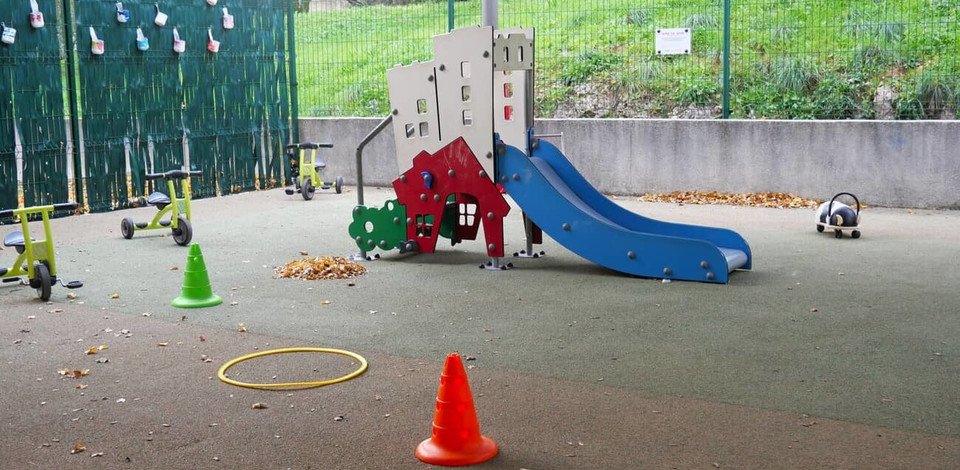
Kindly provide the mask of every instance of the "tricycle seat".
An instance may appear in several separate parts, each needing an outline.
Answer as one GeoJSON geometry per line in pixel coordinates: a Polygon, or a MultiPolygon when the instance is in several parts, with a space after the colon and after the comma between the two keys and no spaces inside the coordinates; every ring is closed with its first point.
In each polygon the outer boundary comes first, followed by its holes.
{"type": "Polygon", "coordinates": [[[3,245],[7,247],[23,247],[25,240],[22,231],[14,231],[6,235],[3,239],[3,245]]]}
{"type": "Polygon", "coordinates": [[[171,202],[170,198],[165,194],[161,192],[157,191],[149,195],[147,199],[147,203],[151,205],[156,206],[161,209],[167,205],[171,202]]]}

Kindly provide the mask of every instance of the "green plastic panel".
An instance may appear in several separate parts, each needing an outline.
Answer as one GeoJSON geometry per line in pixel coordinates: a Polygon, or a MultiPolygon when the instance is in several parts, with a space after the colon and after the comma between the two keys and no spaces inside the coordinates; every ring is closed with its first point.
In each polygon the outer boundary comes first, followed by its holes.
{"type": "Polygon", "coordinates": [[[398,249],[406,239],[406,208],[396,200],[385,201],[383,208],[370,208],[363,206],[356,206],[353,211],[353,221],[348,228],[348,233],[362,251],[386,250],[398,249]]]}

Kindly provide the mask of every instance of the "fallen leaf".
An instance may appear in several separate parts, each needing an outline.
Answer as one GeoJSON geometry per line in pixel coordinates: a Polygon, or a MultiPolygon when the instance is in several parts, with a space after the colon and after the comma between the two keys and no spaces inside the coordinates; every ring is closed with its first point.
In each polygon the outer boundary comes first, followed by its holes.
{"type": "Polygon", "coordinates": [[[254,403],[252,406],[253,409],[265,409],[269,407],[264,403],[256,402],[258,403],[254,403]]]}
{"type": "Polygon", "coordinates": [[[274,269],[276,277],[293,278],[304,280],[314,280],[347,279],[366,274],[366,269],[363,265],[345,258],[322,256],[323,257],[296,259],[283,266],[274,269]]]}
{"type": "Polygon", "coordinates": [[[61,374],[70,376],[72,378],[81,378],[86,376],[89,375],[89,369],[80,369],[82,370],[77,370],[67,371],[66,373],[62,372],[61,373],[61,374]]]}
{"type": "Polygon", "coordinates": [[[91,457],[100,457],[104,456],[104,452],[99,452],[91,454],[91,457]]]}
{"type": "Polygon", "coordinates": [[[91,347],[85,352],[86,355],[90,355],[97,354],[98,350],[99,349],[95,346],[91,347]]]}
{"type": "Polygon", "coordinates": [[[177,266],[173,266],[169,269],[172,271],[178,271],[179,269],[179,267],[177,266]]]}
{"type": "Polygon", "coordinates": [[[202,335],[200,335],[199,338],[200,341],[203,342],[206,340],[204,336],[202,335]]]}
{"type": "Polygon", "coordinates": [[[232,306],[236,306],[240,303],[237,301],[233,301],[229,304],[232,306]]]}
{"type": "Polygon", "coordinates": [[[819,312],[817,311],[819,310],[815,307],[811,307],[813,308],[810,308],[810,312],[813,313],[819,312]]]}
{"type": "Polygon", "coordinates": [[[324,305],[328,305],[332,302],[328,300],[324,300],[320,303],[324,305]]]}
{"type": "Polygon", "coordinates": [[[63,309],[59,308],[54,308],[56,309],[49,310],[48,313],[62,313],[63,311],[63,309]]]}
{"type": "Polygon", "coordinates": [[[69,292],[66,297],[71,300],[73,300],[77,298],[77,294],[75,293],[69,292]]]}
{"type": "Polygon", "coordinates": [[[89,385],[81,384],[76,384],[74,388],[82,390],[87,388],[88,386],[89,385]]]}
{"type": "Polygon", "coordinates": [[[120,294],[118,292],[114,292],[111,296],[110,298],[113,299],[118,299],[120,298],[120,294]]]}
{"type": "Polygon", "coordinates": [[[141,314],[143,315],[141,316],[146,317],[150,317],[152,314],[149,312],[145,312],[141,314]]]}
{"type": "Polygon", "coordinates": [[[309,253],[305,251],[299,251],[300,255],[305,256],[309,256],[309,253]]]}
{"type": "Polygon", "coordinates": [[[83,452],[87,449],[84,443],[80,441],[76,441],[73,445],[70,454],[75,454],[83,452]]]}
{"type": "Polygon", "coordinates": [[[169,345],[169,343],[167,342],[161,342],[156,344],[158,345],[156,346],[161,347],[165,347],[169,345]]]}
{"type": "Polygon", "coordinates": [[[736,193],[689,191],[675,191],[671,193],[654,193],[642,195],[639,200],[645,202],[661,202],[676,203],[681,205],[688,204],[700,205],[705,204],[718,204],[774,208],[815,208],[819,205],[820,201],[809,199],[786,193],[772,192],[746,193],[736,193]]]}
{"type": "Polygon", "coordinates": [[[108,348],[108,346],[106,345],[101,345],[96,348],[100,351],[107,350],[108,348]]]}

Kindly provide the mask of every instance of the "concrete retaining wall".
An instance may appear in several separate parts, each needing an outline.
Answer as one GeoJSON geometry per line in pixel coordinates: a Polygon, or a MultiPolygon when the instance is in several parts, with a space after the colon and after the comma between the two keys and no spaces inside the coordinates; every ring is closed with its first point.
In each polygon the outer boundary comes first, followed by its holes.
{"type": "MultiPolygon", "coordinates": [[[[824,199],[844,190],[856,194],[868,204],[880,206],[960,209],[960,121],[764,121],[571,119],[537,121],[537,133],[563,133],[567,158],[603,193],[634,194],[680,190],[711,190],[733,192],[777,191],[824,199]]],[[[355,148],[363,138],[380,120],[355,118],[347,119],[305,119],[301,121],[301,139],[335,142],[334,153],[327,154],[329,174],[342,174],[349,183],[355,182],[355,148]]],[[[366,148],[364,168],[365,182],[370,185],[388,185],[399,173],[394,154],[392,130],[388,129],[366,148]]]]}

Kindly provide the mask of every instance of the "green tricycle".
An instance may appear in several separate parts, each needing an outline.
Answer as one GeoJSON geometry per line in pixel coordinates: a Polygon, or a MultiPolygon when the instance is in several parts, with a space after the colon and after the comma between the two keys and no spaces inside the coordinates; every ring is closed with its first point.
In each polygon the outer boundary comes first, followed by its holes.
{"type": "Polygon", "coordinates": [[[83,287],[82,281],[72,281],[65,283],[57,276],[53,237],[50,226],[50,214],[54,211],[76,210],[77,203],[62,203],[57,204],[5,210],[0,211],[0,219],[19,217],[21,230],[8,233],[3,239],[3,246],[16,248],[18,256],[10,268],[0,268],[0,278],[4,283],[21,281],[21,277],[26,276],[29,281],[28,285],[36,290],[37,294],[42,301],[48,301],[51,296],[51,287],[58,282],[69,290],[83,287]],[[44,229],[44,238],[37,240],[32,236],[28,224],[30,217],[40,215],[44,229]]]}
{"type": "Polygon", "coordinates": [[[121,223],[121,233],[125,239],[131,239],[136,231],[160,229],[171,229],[174,240],[179,246],[188,246],[192,240],[190,184],[189,180],[190,176],[202,176],[202,171],[171,170],[164,173],[147,173],[144,178],[149,181],[160,179],[166,179],[169,195],[159,191],[152,192],[146,199],[147,204],[157,207],[158,212],[150,222],[135,222],[129,217],[123,219],[121,223]],[[181,181],[180,188],[182,195],[178,197],[176,181],[181,181]],[[164,219],[169,213],[169,219],[164,219]]]}
{"type": "Polygon", "coordinates": [[[320,175],[326,167],[325,162],[316,158],[318,148],[333,148],[333,144],[327,143],[301,143],[286,145],[286,152],[290,165],[291,177],[293,188],[288,188],[284,191],[289,195],[300,193],[304,200],[311,200],[317,188],[326,190],[333,186],[337,194],[341,194],[344,182],[342,176],[337,176],[333,184],[323,181],[320,175]]]}

